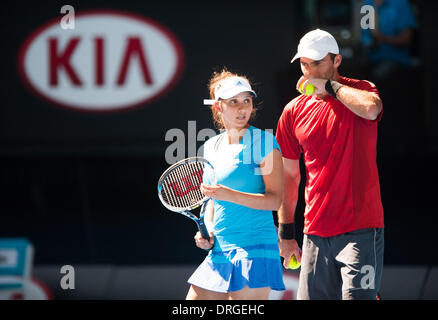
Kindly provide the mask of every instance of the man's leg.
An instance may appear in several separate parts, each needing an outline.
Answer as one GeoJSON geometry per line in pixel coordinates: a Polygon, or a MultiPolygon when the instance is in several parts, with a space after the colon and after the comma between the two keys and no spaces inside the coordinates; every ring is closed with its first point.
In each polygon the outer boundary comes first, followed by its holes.
{"type": "Polygon", "coordinates": [[[312,235],[304,235],[302,253],[302,257],[298,291],[297,296],[297,300],[310,300],[314,299],[318,300],[329,299],[341,299],[341,288],[342,280],[339,272],[331,253],[331,239],[312,235]]]}
{"type": "Polygon", "coordinates": [[[343,300],[363,299],[375,300],[379,289],[383,266],[384,238],[384,232],[382,227],[375,229],[364,229],[346,233],[336,237],[335,244],[339,249],[335,258],[340,267],[340,271],[342,279],[342,296],[343,300]]]}

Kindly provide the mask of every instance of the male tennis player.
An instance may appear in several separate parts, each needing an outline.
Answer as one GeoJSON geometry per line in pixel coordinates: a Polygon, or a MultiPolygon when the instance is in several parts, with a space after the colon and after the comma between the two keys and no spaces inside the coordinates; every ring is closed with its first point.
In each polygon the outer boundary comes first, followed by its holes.
{"type": "Polygon", "coordinates": [[[308,33],[300,40],[297,53],[291,62],[299,59],[303,75],[297,83],[298,89],[302,83],[305,89],[310,82],[316,89],[312,95],[300,95],[287,104],[279,120],[276,135],[282,151],[285,179],[283,204],[278,212],[279,222],[280,254],[285,258],[284,265],[288,263],[293,253],[301,262],[301,268],[298,293],[298,299],[375,299],[379,286],[383,263],[383,211],[376,160],[377,125],[382,115],[382,103],[375,85],[367,81],[347,78],[339,75],[338,69],[342,60],[336,40],[328,32],[318,29],[308,33]],[[300,177],[299,157],[302,153],[306,170],[304,239],[300,258],[298,245],[294,237],[294,212],[296,207],[300,177]]]}

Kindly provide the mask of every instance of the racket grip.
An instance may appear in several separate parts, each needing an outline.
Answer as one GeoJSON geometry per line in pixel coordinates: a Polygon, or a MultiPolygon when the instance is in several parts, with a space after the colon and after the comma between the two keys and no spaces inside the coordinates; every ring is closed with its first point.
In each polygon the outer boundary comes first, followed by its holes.
{"type": "Polygon", "coordinates": [[[207,240],[210,240],[210,237],[208,231],[204,222],[203,219],[200,219],[198,222],[198,228],[203,238],[207,240]]]}

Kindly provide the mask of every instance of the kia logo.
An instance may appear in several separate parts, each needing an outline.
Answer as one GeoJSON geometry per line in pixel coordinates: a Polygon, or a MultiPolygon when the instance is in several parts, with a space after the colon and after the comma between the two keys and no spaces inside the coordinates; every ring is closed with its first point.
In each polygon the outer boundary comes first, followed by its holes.
{"type": "Polygon", "coordinates": [[[168,93],[180,77],[183,67],[183,50],[177,38],[164,26],[148,18],[138,15],[117,11],[100,10],[77,13],[75,19],[75,28],[71,30],[60,28],[60,18],[51,21],[38,29],[27,38],[20,49],[18,60],[20,75],[29,88],[40,97],[56,105],[80,111],[99,112],[107,112],[120,111],[146,105],[168,93]]]}

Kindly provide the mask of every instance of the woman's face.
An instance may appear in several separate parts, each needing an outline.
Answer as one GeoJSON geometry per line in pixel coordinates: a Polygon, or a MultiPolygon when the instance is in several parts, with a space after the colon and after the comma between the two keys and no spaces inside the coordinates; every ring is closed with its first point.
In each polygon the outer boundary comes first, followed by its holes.
{"type": "Polygon", "coordinates": [[[219,111],[221,112],[222,120],[224,125],[227,130],[234,129],[239,130],[248,127],[248,122],[251,116],[253,109],[253,97],[251,93],[247,92],[242,92],[231,98],[222,100],[219,101],[219,111]]]}

